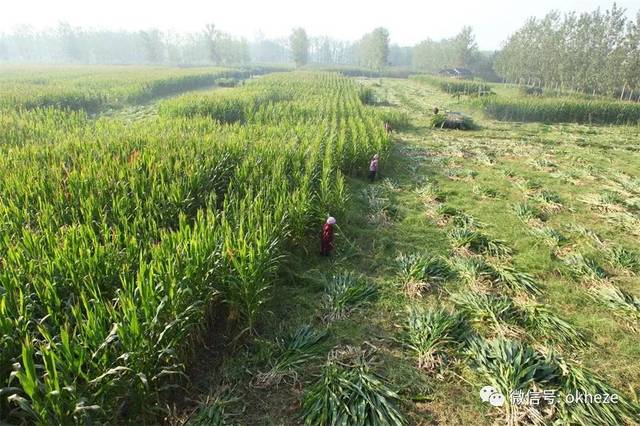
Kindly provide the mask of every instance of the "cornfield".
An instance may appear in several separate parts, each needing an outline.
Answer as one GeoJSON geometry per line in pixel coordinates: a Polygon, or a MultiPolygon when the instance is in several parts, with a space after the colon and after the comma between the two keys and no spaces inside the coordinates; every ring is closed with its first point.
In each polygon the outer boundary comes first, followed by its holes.
{"type": "Polygon", "coordinates": [[[467,95],[483,96],[491,93],[491,85],[481,81],[465,80],[459,80],[451,78],[442,77],[427,75],[416,75],[410,77],[419,82],[431,85],[447,93],[454,95],[462,94],[467,95]]]}
{"type": "MultiPolygon", "coordinates": [[[[25,108],[6,108],[0,119],[0,327],[0,418],[15,422],[58,424],[125,421],[139,415],[160,416],[158,400],[184,385],[185,368],[210,317],[222,314],[241,334],[253,332],[286,254],[300,246],[323,217],[344,208],[344,174],[357,173],[374,153],[387,154],[388,140],[379,115],[359,100],[359,86],[347,78],[327,73],[291,73],[266,76],[237,89],[224,89],[222,96],[190,95],[163,103],[160,116],[133,123],[108,118],[90,119],[85,112],[38,107],[51,104],[80,110],[87,109],[83,100],[77,109],[62,102],[38,102],[25,108]],[[217,111],[233,111],[242,104],[242,120],[223,120],[217,111]],[[283,86],[287,102],[269,95],[283,86]]],[[[127,99],[144,98],[149,82],[142,82],[129,92],[127,99]]],[[[160,89],[150,89],[155,94],[171,91],[169,82],[160,89]]]]}
{"type": "Polygon", "coordinates": [[[584,99],[568,97],[491,97],[477,101],[488,116],[504,121],[559,123],[566,122],[604,124],[628,124],[632,125],[640,123],[640,104],[631,102],[597,99],[584,99]]]}
{"type": "Polygon", "coordinates": [[[227,69],[223,68],[194,68],[181,70],[158,68],[124,67],[92,68],[82,67],[72,70],[54,67],[35,70],[16,67],[5,69],[0,77],[0,107],[6,107],[30,109],[53,107],[61,109],[80,110],[91,112],[97,112],[105,108],[145,102],[155,98],[215,85],[225,85],[228,79],[245,79],[253,75],[259,75],[278,70],[274,68],[227,69]]]}

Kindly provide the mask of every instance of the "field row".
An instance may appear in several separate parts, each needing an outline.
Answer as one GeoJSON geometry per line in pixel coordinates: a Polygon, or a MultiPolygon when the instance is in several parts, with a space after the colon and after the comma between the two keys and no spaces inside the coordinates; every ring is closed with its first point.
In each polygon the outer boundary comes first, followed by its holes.
{"type": "Polygon", "coordinates": [[[80,67],[76,69],[54,67],[39,69],[12,67],[3,67],[0,79],[0,108],[20,108],[31,109],[53,107],[62,109],[79,110],[90,112],[96,112],[104,108],[145,102],[155,98],[215,85],[235,85],[239,80],[274,71],[278,69],[256,67],[243,69],[207,68],[192,68],[178,69],[131,67],[80,67]]]}
{"type": "Polygon", "coordinates": [[[590,96],[582,94],[564,94],[537,88],[499,84],[492,84],[476,81],[422,75],[412,76],[413,80],[435,87],[453,96],[468,95],[472,106],[482,109],[487,116],[498,120],[516,122],[577,123],[600,124],[635,125],[640,123],[640,103],[631,101],[620,101],[598,96],[590,96]]]}
{"type": "Polygon", "coordinates": [[[159,415],[158,399],[170,394],[184,382],[185,365],[198,347],[199,334],[212,318],[222,318],[242,333],[253,332],[285,256],[299,248],[302,241],[329,214],[341,217],[347,196],[343,173],[357,173],[374,153],[386,154],[388,141],[378,114],[360,102],[358,84],[332,74],[297,73],[268,76],[231,90],[222,97],[192,95],[161,105],[162,116],[131,124],[112,119],[88,120],[84,114],[42,110],[9,112],[1,122],[0,186],[3,200],[0,210],[0,288],[0,379],[9,398],[0,402],[0,418],[49,424],[102,421],[118,416],[159,415]],[[286,87],[287,104],[265,94],[278,87],[286,87]],[[234,111],[242,104],[242,120],[226,120],[218,111],[234,111]],[[182,113],[189,104],[197,105],[198,114],[182,113]]]}

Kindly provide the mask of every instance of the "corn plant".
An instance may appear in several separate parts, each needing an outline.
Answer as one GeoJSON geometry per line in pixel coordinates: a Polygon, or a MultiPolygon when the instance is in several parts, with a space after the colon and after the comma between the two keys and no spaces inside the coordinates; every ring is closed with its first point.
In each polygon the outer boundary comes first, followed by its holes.
{"type": "Polygon", "coordinates": [[[452,272],[450,266],[442,257],[417,254],[406,255],[401,253],[396,259],[398,265],[399,275],[403,282],[418,281],[433,281],[437,282],[446,280],[452,276],[452,272]]]}
{"type": "Polygon", "coordinates": [[[557,413],[555,417],[562,423],[583,425],[592,424],[632,424],[640,415],[640,406],[637,401],[633,402],[626,398],[623,393],[607,384],[604,379],[587,369],[568,361],[556,353],[550,353],[546,358],[559,367],[563,373],[558,380],[559,391],[557,413]],[[619,401],[614,404],[582,403],[583,402],[569,403],[565,402],[567,395],[576,395],[577,392],[583,394],[598,395],[618,395],[619,401]]]}
{"type": "Polygon", "coordinates": [[[377,288],[374,284],[369,283],[363,276],[359,276],[352,272],[346,272],[332,277],[327,283],[325,291],[324,302],[326,309],[326,319],[330,321],[343,319],[347,317],[352,311],[361,306],[369,303],[376,298],[378,293],[377,288]]]}
{"type": "Polygon", "coordinates": [[[608,262],[614,267],[625,270],[634,275],[640,272],[640,255],[635,251],[622,246],[615,246],[607,251],[608,262]]]}
{"type": "Polygon", "coordinates": [[[476,253],[484,253],[496,256],[505,256],[512,253],[512,249],[502,240],[492,238],[481,232],[464,227],[457,227],[449,232],[449,236],[455,248],[466,248],[476,253]]]}
{"type": "Polygon", "coordinates": [[[221,426],[233,423],[234,414],[230,409],[239,399],[233,396],[228,389],[222,388],[221,390],[217,390],[215,394],[206,398],[201,404],[197,411],[191,416],[186,424],[190,426],[221,426]]]}
{"type": "Polygon", "coordinates": [[[500,408],[503,415],[503,423],[510,425],[516,425],[522,422],[537,424],[545,417],[546,406],[535,407],[531,406],[522,407],[511,402],[510,397],[512,393],[521,392],[525,393],[531,390],[555,389],[561,372],[560,368],[529,346],[516,341],[503,339],[489,340],[479,338],[471,340],[466,352],[471,366],[481,378],[479,382],[483,385],[490,384],[505,397],[504,406],[500,408]]]}
{"type": "Polygon", "coordinates": [[[612,284],[605,284],[607,285],[594,286],[591,290],[592,297],[598,302],[621,314],[624,317],[628,319],[637,326],[640,325],[640,298],[619,288],[612,284]]]}
{"type": "Polygon", "coordinates": [[[358,426],[375,425],[403,425],[407,423],[397,406],[400,400],[399,395],[388,386],[384,379],[373,371],[367,360],[362,357],[358,358],[347,364],[334,360],[328,360],[322,370],[320,377],[304,393],[302,400],[302,417],[305,425],[334,425],[345,424],[358,426]]]}
{"type": "MultiPolygon", "coordinates": [[[[246,73],[192,69],[170,73],[137,73],[134,78],[119,75],[108,81],[96,76],[102,86],[86,99],[75,97],[89,80],[81,77],[78,88],[40,95],[24,91],[24,102],[15,103],[0,94],[0,171],[0,333],[0,418],[9,422],[51,424],[155,421],[166,416],[161,400],[186,384],[186,363],[195,356],[211,315],[223,319],[235,337],[255,332],[266,303],[273,295],[284,257],[303,246],[320,216],[332,213],[339,217],[348,197],[344,175],[358,174],[373,152],[385,157],[389,142],[379,113],[360,104],[357,83],[334,74],[307,72],[271,75],[237,88],[163,101],[158,115],[131,122],[109,117],[93,120],[81,110],[98,105],[124,104],[215,83],[217,78],[244,78],[246,73]]],[[[342,315],[376,292],[374,287],[357,285],[332,293],[333,314],[342,315]]]]}
{"type": "Polygon", "coordinates": [[[640,119],[640,105],[629,102],[619,102],[614,100],[576,99],[567,97],[549,98],[509,98],[487,97],[478,101],[488,115],[497,119],[505,121],[539,121],[549,123],[574,122],[578,123],[637,124],[640,119]]]}
{"type": "Polygon", "coordinates": [[[457,277],[467,284],[473,284],[479,282],[479,281],[490,280],[493,272],[491,266],[482,257],[474,256],[470,257],[464,256],[457,256],[449,260],[452,270],[455,271],[457,277]]]}
{"type": "Polygon", "coordinates": [[[561,233],[556,229],[549,226],[544,226],[542,227],[536,227],[532,228],[528,231],[531,235],[535,237],[544,243],[548,246],[554,248],[561,246],[567,243],[568,239],[561,233]]]}
{"type": "Polygon", "coordinates": [[[490,274],[494,281],[504,287],[508,290],[515,293],[521,293],[535,295],[539,295],[541,292],[538,285],[535,280],[530,274],[520,271],[509,265],[497,262],[490,263],[490,274]]]}
{"type": "Polygon", "coordinates": [[[534,337],[543,338],[550,341],[559,343],[571,347],[580,348],[587,346],[587,340],[583,333],[579,331],[569,323],[556,315],[546,306],[534,303],[526,303],[518,306],[521,318],[521,323],[534,337]]]}
{"type": "Polygon", "coordinates": [[[606,279],[609,275],[607,272],[593,256],[584,256],[579,253],[575,253],[569,255],[562,259],[572,276],[576,278],[594,281],[598,281],[606,279]]]}
{"type": "Polygon", "coordinates": [[[300,328],[285,338],[277,340],[277,351],[272,360],[270,368],[266,373],[261,373],[255,378],[256,385],[263,388],[278,384],[281,380],[287,376],[291,376],[295,378],[295,370],[302,365],[318,356],[321,348],[321,344],[325,341],[328,335],[326,331],[315,331],[311,325],[305,325],[300,328]]]}
{"type": "Polygon", "coordinates": [[[506,297],[466,292],[452,295],[451,299],[461,313],[471,321],[478,323],[484,323],[499,332],[508,331],[506,325],[516,323],[518,312],[515,305],[511,299],[506,297]]]}
{"type": "Polygon", "coordinates": [[[481,81],[463,80],[427,75],[417,75],[410,77],[419,82],[437,87],[447,93],[454,94],[477,95],[478,93],[491,92],[491,85],[481,81]]]}
{"type": "Polygon", "coordinates": [[[412,355],[416,360],[418,368],[433,372],[446,364],[451,348],[455,348],[464,337],[466,333],[466,324],[458,315],[442,310],[427,310],[414,308],[410,310],[398,340],[412,355]]]}

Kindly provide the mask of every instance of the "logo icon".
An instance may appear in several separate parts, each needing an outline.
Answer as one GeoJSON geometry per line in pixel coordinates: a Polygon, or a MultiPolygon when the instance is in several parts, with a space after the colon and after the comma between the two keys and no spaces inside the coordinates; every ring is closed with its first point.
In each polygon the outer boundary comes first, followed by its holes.
{"type": "Polygon", "coordinates": [[[503,394],[499,392],[492,386],[484,386],[480,391],[480,397],[483,402],[488,402],[495,407],[499,407],[503,406],[505,402],[505,398],[503,394]]]}

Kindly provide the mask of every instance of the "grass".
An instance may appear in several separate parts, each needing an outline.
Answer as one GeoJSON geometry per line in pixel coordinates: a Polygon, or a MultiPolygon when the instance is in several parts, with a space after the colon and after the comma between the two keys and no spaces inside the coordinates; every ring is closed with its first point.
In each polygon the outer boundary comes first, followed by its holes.
{"type": "MultiPolygon", "coordinates": [[[[497,122],[469,103],[412,80],[360,80],[352,85],[328,79],[317,88],[304,82],[308,100],[264,103],[244,124],[219,124],[206,117],[141,117],[119,127],[106,116],[100,124],[106,134],[118,134],[128,142],[115,146],[95,128],[84,129],[91,117],[47,112],[4,115],[0,122],[13,131],[0,133],[0,150],[24,152],[20,158],[0,157],[3,168],[17,175],[6,186],[28,180],[34,189],[50,190],[46,182],[59,182],[61,188],[53,212],[64,212],[53,228],[51,251],[63,256],[56,265],[73,265],[74,276],[57,272],[59,293],[33,291],[22,296],[3,278],[12,298],[0,306],[0,332],[11,337],[0,342],[0,372],[8,378],[13,364],[25,365],[20,379],[31,389],[56,389],[51,359],[63,378],[79,365],[73,356],[78,328],[101,331],[83,335],[91,350],[77,355],[109,366],[87,375],[103,400],[115,402],[103,409],[119,422],[127,422],[118,412],[147,413],[142,418],[182,424],[201,415],[204,422],[221,418],[240,424],[331,424],[338,417],[357,424],[387,423],[484,424],[519,418],[532,422],[547,414],[550,423],[632,424],[637,415],[640,355],[631,311],[621,308],[636,302],[638,281],[631,267],[638,236],[632,232],[637,219],[631,194],[621,211],[601,211],[579,200],[613,187],[619,193],[633,190],[640,163],[635,149],[640,132],[636,127],[497,122]],[[489,383],[531,390],[556,389],[563,396],[580,388],[618,393],[625,402],[613,406],[558,405],[537,410],[489,407],[478,399],[478,390],[489,383]],[[65,187],[74,200],[81,200],[80,183],[123,182],[115,175],[87,174],[96,158],[108,158],[116,171],[125,164],[127,182],[161,169],[163,180],[183,182],[164,199],[149,188],[131,183],[108,211],[90,208],[105,202],[101,197],[78,209],[65,198],[65,187]],[[382,110],[406,114],[411,126],[392,132],[393,145],[381,158],[380,181],[370,184],[364,179],[371,152],[387,145],[379,114],[382,110]],[[38,326],[39,339],[9,352],[5,350],[30,323],[16,321],[44,305],[29,303],[35,296],[58,308],[38,326]],[[429,127],[433,105],[470,115],[480,126],[468,132],[442,131],[429,127]],[[316,256],[319,227],[329,213],[337,217],[336,248],[329,259],[316,256]],[[511,252],[502,256],[466,243],[456,250],[448,234],[457,228],[466,230],[460,237],[504,242],[511,252]],[[227,286],[205,286],[218,277],[235,276],[236,290],[256,281],[268,297],[255,299],[227,293],[227,286]],[[57,168],[39,180],[22,170],[26,163],[49,161],[33,154],[44,140],[57,168]],[[78,228],[72,224],[83,216],[116,221],[122,212],[124,230],[78,228]],[[287,187],[291,195],[245,193],[245,203],[223,204],[228,192],[267,187],[287,187]],[[162,232],[155,233],[132,200],[149,198],[166,209],[152,218],[162,232]],[[145,355],[158,343],[195,352],[157,361],[145,355]],[[70,302],[70,344],[51,325],[70,302]],[[431,286],[413,299],[401,290],[404,281],[422,280],[431,286]],[[99,297],[126,305],[116,329],[106,314],[120,306],[92,302],[99,297]],[[317,103],[334,86],[350,96],[333,99],[336,107],[319,108],[317,103]],[[109,261],[79,262],[96,241],[112,243],[95,257],[109,261]],[[141,401],[131,397],[146,393],[143,377],[149,386],[168,385],[166,393],[141,401]],[[371,85],[379,104],[364,106],[358,96],[360,85],[371,85]],[[60,155],[86,150],[85,135],[98,138],[97,156],[60,155]],[[618,288],[615,306],[593,292],[609,284],[618,288]],[[147,269],[140,269],[139,245],[152,241],[144,255],[156,259],[147,269]],[[86,292],[74,308],[74,277],[81,278],[86,292]],[[337,113],[354,109],[360,111],[319,132],[337,113]],[[278,241],[278,269],[270,269],[270,241],[278,241]],[[283,213],[288,205],[286,223],[262,219],[268,212],[283,213]],[[386,221],[369,220],[375,206],[388,213],[386,221]],[[556,248],[543,242],[555,240],[553,229],[568,239],[556,248]],[[501,197],[478,196],[475,187],[494,189],[501,197]],[[241,333],[251,312],[257,312],[252,331],[241,333]],[[266,150],[254,151],[248,141],[257,137],[266,150]],[[41,133],[64,116],[64,128],[41,133]],[[278,110],[293,120],[285,126],[276,119],[278,110]],[[259,379],[271,373],[274,378],[265,391],[259,379]],[[242,252],[256,262],[230,262],[242,252]],[[217,207],[208,215],[197,214],[203,204],[217,207]],[[351,276],[331,291],[333,277],[351,276]],[[90,265],[103,265],[101,274],[87,274],[90,265]],[[233,396],[216,397],[224,388],[233,388],[233,396]],[[113,285],[121,275],[129,277],[126,286],[113,285]],[[134,335],[129,325],[137,320],[142,332],[134,335]],[[521,219],[513,206],[526,202],[521,219]],[[130,231],[142,231],[134,242],[126,237],[130,231]],[[259,232],[248,232],[258,220],[264,225],[259,232]],[[200,184],[216,195],[203,198],[200,184]],[[184,329],[196,339],[181,341],[184,329]],[[117,360],[123,346],[130,358],[117,360]],[[242,409],[224,401],[238,398],[242,409]],[[560,201],[563,208],[551,209],[548,204],[560,201]],[[210,156],[225,147],[227,156],[210,156]],[[220,240],[215,229],[228,230],[220,240]],[[146,328],[155,317],[157,328],[146,328]],[[176,282],[165,289],[156,284],[176,282]],[[321,172],[330,165],[336,173],[321,172]],[[547,227],[534,236],[530,230],[547,227]]],[[[38,258],[30,267],[48,262],[37,249],[43,242],[33,230],[52,214],[34,215],[30,209],[15,209],[18,198],[3,206],[21,218],[15,223],[0,221],[4,241],[20,242],[21,252],[2,255],[4,272],[8,262],[38,258]]],[[[3,389],[0,410],[15,422],[33,423],[26,414],[35,406],[27,393],[3,389]]],[[[106,418],[90,400],[80,405],[63,390],[54,409],[76,413],[78,423],[106,418]]],[[[117,185],[92,197],[120,193],[117,185]]]]}

